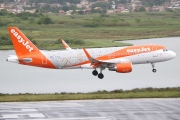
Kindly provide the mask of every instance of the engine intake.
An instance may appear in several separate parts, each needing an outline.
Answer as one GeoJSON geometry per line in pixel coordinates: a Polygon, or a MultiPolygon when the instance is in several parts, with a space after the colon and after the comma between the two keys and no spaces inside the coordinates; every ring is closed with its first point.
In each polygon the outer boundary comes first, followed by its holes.
{"type": "Polygon", "coordinates": [[[119,73],[128,73],[132,71],[132,63],[128,62],[126,63],[116,64],[113,68],[109,68],[110,71],[115,71],[119,73]]]}

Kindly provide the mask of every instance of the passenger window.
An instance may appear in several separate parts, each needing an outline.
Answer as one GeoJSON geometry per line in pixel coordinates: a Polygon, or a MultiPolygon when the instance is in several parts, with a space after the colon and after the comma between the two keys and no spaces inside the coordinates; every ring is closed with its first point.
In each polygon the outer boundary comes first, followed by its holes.
{"type": "Polygon", "coordinates": [[[164,47],[163,52],[169,51],[165,48],[164,47]]]}

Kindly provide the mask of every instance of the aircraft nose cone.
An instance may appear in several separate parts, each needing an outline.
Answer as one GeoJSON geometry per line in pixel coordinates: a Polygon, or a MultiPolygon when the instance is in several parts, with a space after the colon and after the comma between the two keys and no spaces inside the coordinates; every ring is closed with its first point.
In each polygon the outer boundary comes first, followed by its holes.
{"type": "Polygon", "coordinates": [[[172,51],[171,52],[171,57],[174,58],[176,57],[176,53],[172,51]]]}

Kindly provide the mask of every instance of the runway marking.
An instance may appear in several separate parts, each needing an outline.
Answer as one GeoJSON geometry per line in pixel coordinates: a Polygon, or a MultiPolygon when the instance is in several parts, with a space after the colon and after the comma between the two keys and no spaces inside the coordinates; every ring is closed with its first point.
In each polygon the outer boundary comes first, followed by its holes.
{"type": "Polygon", "coordinates": [[[5,112],[13,112],[11,113],[16,112],[17,113],[18,112],[22,112],[20,113],[25,112],[37,112],[37,110],[35,109],[18,109],[14,110],[10,109],[3,109],[1,110],[0,108],[0,113],[5,112]]]}
{"type": "Polygon", "coordinates": [[[41,118],[45,117],[43,114],[39,113],[32,113],[28,114],[10,114],[2,115],[2,117],[0,117],[1,118],[10,119],[11,118],[15,118],[13,119],[18,118],[20,117],[18,116],[27,115],[32,118],[41,118]]]}
{"type": "Polygon", "coordinates": [[[36,109],[20,109],[24,112],[29,112],[38,111],[36,109]]]}
{"type": "Polygon", "coordinates": [[[90,100],[79,101],[47,102],[42,102],[20,103],[16,104],[12,103],[8,104],[0,103],[0,120],[113,120],[117,119],[128,120],[130,119],[135,120],[145,120],[143,119],[150,120],[154,119],[171,120],[179,120],[180,116],[180,98],[176,99],[152,99],[146,100],[148,99],[120,100],[94,100],[90,101],[90,100]],[[74,105],[78,105],[82,107],[74,107],[74,105]],[[64,106],[68,106],[69,107],[64,107],[64,106]]]}
{"type": "MultiPolygon", "coordinates": [[[[74,118],[54,118],[40,119],[27,119],[30,120],[111,120],[106,117],[76,117],[78,118],[72,117],[74,118]]],[[[20,120],[25,120],[23,119],[17,119],[20,120]]]]}

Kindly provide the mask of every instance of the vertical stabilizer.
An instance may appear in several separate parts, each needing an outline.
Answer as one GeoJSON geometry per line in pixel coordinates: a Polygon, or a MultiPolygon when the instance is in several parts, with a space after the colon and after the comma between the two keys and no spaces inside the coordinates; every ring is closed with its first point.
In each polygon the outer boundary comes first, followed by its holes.
{"type": "Polygon", "coordinates": [[[16,53],[17,57],[11,56],[7,58],[7,61],[20,63],[21,64],[33,66],[48,68],[56,68],[52,62],[32,43],[17,27],[9,27],[8,29],[14,48],[14,49],[16,53]]]}
{"type": "Polygon", "coordinates": [[[15,51],[18,57],[19,56],[27,54],[31,54],[36,52],[40,52],[38,48],[22,33],[17,27],[9,27],[8,30],[13,44],[15,51]]]}

